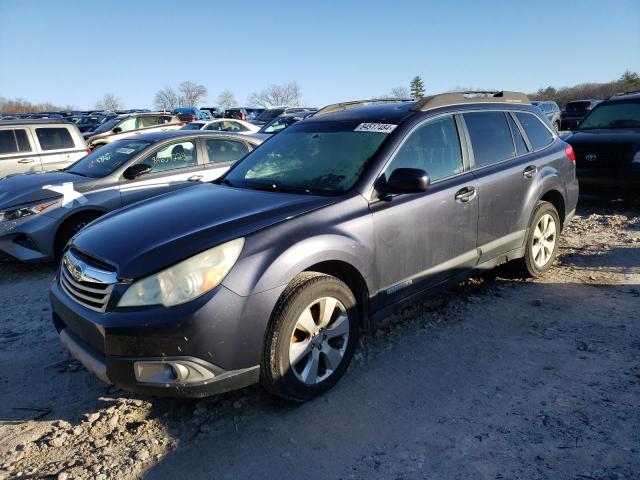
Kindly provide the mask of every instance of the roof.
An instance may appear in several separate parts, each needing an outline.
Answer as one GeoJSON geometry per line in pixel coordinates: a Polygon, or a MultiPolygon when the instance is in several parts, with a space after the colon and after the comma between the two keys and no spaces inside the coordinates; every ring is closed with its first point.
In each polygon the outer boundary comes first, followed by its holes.
{"type": "Polygon", "coordinates": [[[0,126],[15,125],[31,125],[54,124],[72,124],[63,118],[53,119],[26,119],[4,120],[0,120],[0,126]]]}
{"type": "Polygon", "coordinates": [[[630,92],[619,93],[612,96],[606,99],[605,101],[616,100],[640,100],[640,91],[628,91],[630,92]]]}
{"type": "Polygon", "coordinates": [[[369,103],[370,101],[346,102],[325,107],[309,115],[305,121],[355,121],[389,123],[399,123],[412,114],[411,108],[415,102],[397,101],[382,103],[369,103]]]}
{"type": "Polygon", "coordinates": [[[232,139],[245,140],[249,139],[253,141],[249,143],[261,143],[261,139],[251,137],[247,135],[234,133],[212,131],[190,130],[172,130],[168,131],[159,131],[146,133],[123,139],[121,140],[131,140],[152,142],[156,142],[174,138],[189,137],[204,137],[208,136],[219,137],[223,137],[232,139]]]}

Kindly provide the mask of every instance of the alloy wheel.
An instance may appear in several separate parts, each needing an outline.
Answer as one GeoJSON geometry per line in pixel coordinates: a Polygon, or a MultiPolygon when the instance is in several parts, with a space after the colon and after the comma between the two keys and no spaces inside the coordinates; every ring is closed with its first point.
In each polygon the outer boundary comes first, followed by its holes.
{"type": "Polygon", "coordinates": [[[533,234],[533,239],[531,247],[532,251],[532,257],[537,267],[542,268],[549,262],[553,254],[557,237],[556,232],[556,223],[553,217],[549,214],[544,214],[539,219],[533,234]]]}

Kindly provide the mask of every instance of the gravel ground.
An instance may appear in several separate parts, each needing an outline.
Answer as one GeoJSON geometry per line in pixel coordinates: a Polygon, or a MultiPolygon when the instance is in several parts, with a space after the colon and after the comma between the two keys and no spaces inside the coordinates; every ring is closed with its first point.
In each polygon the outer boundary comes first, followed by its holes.
{"type": "Polygon", "coordinates": [[[258,386],[199,401],[149,398],[130,394],[102,384],[65,353],[52,328],[46,289],[55,267],[0,264],[0,478],[90,478],[99,479],[154,478],[224,479],[228,478],[383,479],[640,479],[640,234],[639,201],[623,202],[582,198],[578,216],[565,233],[556,267],[543,280],[531,281],[511,277],[505,268],[467,282],[427,301],[398,311],[379,328],[363,337],[353,366],[337,387],[323,397],[300,406],[269,397],[258,386]]]}

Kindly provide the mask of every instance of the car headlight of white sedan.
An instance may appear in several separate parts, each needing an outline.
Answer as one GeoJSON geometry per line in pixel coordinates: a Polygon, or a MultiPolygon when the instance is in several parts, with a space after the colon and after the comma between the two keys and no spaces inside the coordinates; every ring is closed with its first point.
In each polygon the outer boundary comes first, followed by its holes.
{"type": "Polygon", "coordinates": [[[134,307],[139,306],[162,305],[169,307],[185,303],[198,297],[218,286],[237,261],[244,244],[244,238],[238,238],[202,252],[160,272],[140,280],[131,285],[121,298],[118,304],[119,307],[134,307]]]}

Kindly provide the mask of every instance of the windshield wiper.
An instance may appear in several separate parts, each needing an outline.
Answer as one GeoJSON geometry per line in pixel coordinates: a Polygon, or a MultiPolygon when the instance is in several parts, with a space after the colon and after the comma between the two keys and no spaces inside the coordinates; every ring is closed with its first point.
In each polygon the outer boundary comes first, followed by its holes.
{"type": "Polygon", "coordinates": [[[88,175],[74,171],[68,170],[61,170],[63,171],[67,173],[68,173],[84,177],[88,177],[86,176],[88,175]]]}

